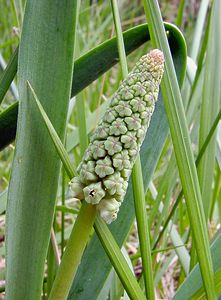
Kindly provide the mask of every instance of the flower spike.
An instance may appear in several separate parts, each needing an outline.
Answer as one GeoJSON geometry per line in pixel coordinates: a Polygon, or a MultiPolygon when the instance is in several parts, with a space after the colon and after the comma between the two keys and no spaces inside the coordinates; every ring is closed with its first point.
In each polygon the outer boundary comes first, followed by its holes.
{"type": "Polygon", "coordinates": [[[154,49],[140,59],[126,79],[121,84],[117,91],[114,95],[107,110],[94,133],[80,165],[78,169],[80,176],[73,179],[70,184],[75,195],[80,199],[84,198],[86,202],[96,205],[101,217],[109,224],[117,218],[117,213],[126,193],[129,177],[131,173],[134,162],[142,144],[153,113],[159,90],[159,86],[163,75],[164,67],[164,57],[162,52],[158,49],[154,49]]]}

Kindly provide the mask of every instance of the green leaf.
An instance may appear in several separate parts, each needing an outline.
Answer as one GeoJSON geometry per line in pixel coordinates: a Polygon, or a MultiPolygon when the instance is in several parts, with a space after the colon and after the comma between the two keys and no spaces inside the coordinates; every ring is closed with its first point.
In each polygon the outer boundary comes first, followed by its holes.
{"type": "Polygon", "coordinates": [[[59,137],[52,124],[42,106],[29,81],[27,81],[28,86],[30,89],[33,95],[35,101],[41,114],[49,133],[55,147],[60,158],[69,177],[70,178],[72,178],[74,176],[78,176],[78,175],[74,166],[69,157],[67,152],[66,152],[64,147],[59,137]]]}
{"type": "MultiPolygon", "coordinates": [[[[101,218],[97,217],[96,220],[95,225],[95,229],[98,236],[106,252],[107,252],[112,264],[115,268],[122,283],[123,283],[126,290],[131,299],[138,300],[146,299],[136,280],[131,270],[119,248],[116,242],[108,228],[104,223],[104,222],[101,218]]],[[[93,295],[92,293],[91,296],[93,295]]]]}
{"type": "MultiPolygon", "coordinates": [[[[84,254],[70,292],[68,299],[83,299],[96,299],[105,283],[111,270],[111,265],[102,247],[98,238],[94,236],[91,241],[84,254]],[[94,276],[94,270],[96,270],[96,281],[91,280],[94,276]],[[87,268],[90,263],[90,269],[87,268]]],[[[169,130],[165,111],[161,95],[158,101],[144,142],[141,148],[141,158],[144,183],[144,188],[147,189],[150,180],[155,168],[169,130]]],[[[110,225],[110,229],[119,246],[122,246],[132,225],[135,216],[133,202],[133,195],[131,181],[130,182],[127,193],[116,221],[110,225]]],[[[171,25],[169,33],[169,38],[174,61],[180,85],[182,85],[185,72],[186,62],[186,47],[185,42],[181,33],[176,27],[171,25]]]]}
{"type": "MultiPolygon", "coordinates": [[[[199,266],[199,264],[197,264],[190,273],[185,280],[178,290],[173,298],[173,300],[188,300],[192,298],[203,286],[203,283],[199,266]]],[[[219,231],[211,245],[211,252],[214,270],[215,273],[220,272],[221,272],[221,232],[219,231]]],[[[201,297],[197,297],[198,300],[201,297]]],[[[220,293],[220,289],[219,287],[219,291],[220,293]]]]}
{"type": "MultiPolygon", "coordinates": [[[[119,61],[116,37],[103,43],[90,51],[77,60],[75,62],[71,95],[73,96],[77,94],[104,73],[119,61]]],[[[18,109],[18,101],[5,111],[0,114],[0,150],[5,147],[14,140],[16,133],[16,129],[18,109]]],[[[127,31],[123,34],[126,53],[127,55],[149,40],[148,24],[144,24],[135,27],[127,31]]],[[[180,33],[175,28],[172,24],[165,23],[165,28],[170,32],[169,39],[172,49],[175,49],[174,44],[179,48],[175,51],[180,51],[180,56],[174,56],[175,63],[179,63],[183,60],[180,57],[185,54],[185,48],[180,46],[180,44],[176,42],[181,39],[180,33]]],[[[178,73],[179,79],[183,78],[185,70],[185,65],[180,73],[178,73]]],[[[6,76],[10,76],[10,80],[12,81],[14,77],[14,73],[12,72],[6,76]]],[[[11,63],[16,66],[17,60],[13,60],[11,63]]],[[[5,72],[10,72],[6,70],[5,72]]]]}
{"type": "Polygon", "coordinates": [[[167,36],[164,28],[159,6],[157,1],[143,0],[147,20],[150,22],[150,34],[153,45],[163,51],[165,56],[165,72],[161,83],[161,87],[168,119],[172,139],[181,181],[187,206],[188,214],[194,241],[202,273],[205,289],[208,299],[215,299],[216,296],[215,289],[212,262],[209,246],[209,240],[207,230],[207,225],[204,214],[201,194],[191,143],[187,122],[181,96],[169,47],[167,40],[167,36]]]}
{"type": "Polygon", "coordinates": [[[9,62],[0,79],[0,105],[2,101],[11,84],[13,79],[16,74],[17,70],[18,49],[18,48],[17,47],[11,58],[9,62]]]}
{"type": "Polygon", "coordinates": [[[7,258],[6,289],[7,299],[40,299],[45,267],[45,262],[49,241],[54,212],[60,165],[60,161],[52,142],[48,137],[48,132],[36,106],[32,99],[32,95],[27,86],[27,80],[29,80],[42,101],[42,105],[50,118],[59,136],[63,141],[65,130],[68,104],[70,96],[71,82],[73,69],[75,37],[78,11],[77,1],[72,0],[63,2],[51,0],[47,1],[41,0],[35,1],[27,0],[26,5],[19,55],[18,71],[19,91],[21,101],[18,117],[18,133],[16,141],[16,148],[8,193],[7,214],[7,229],[6,252],[7,258]]]}
{"type": "MultiPolygon", "coordinates": [[[[220,106],[221,82],[221,55],[220,57],[221,42],[220,38],[221,34],[221,1],[214,1],[213,4],[211,14],[208,44],[209,46],[207,50],[205,64],[205,71],[203,89],[200,121],[200,125],[199,148],[201,148],[206,138],[215,118],[220,106]]],[[[198,168],[198,173],[204,208],[206,218],[208,218],[210,202],[211,202],[213,177],[215,164],[216,142],[216,135],[214,135],[209,144],[198,168]]]]}

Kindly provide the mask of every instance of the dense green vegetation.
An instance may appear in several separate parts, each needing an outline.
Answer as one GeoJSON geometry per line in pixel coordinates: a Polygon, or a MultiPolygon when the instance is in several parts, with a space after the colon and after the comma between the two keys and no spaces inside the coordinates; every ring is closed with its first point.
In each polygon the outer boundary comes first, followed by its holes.
{"type": "MultiPolygon", "coordinates": [[[[29,300],[42,299],[141,299],[217,299],[221,292],[221,235],[220,231],[221,209],[221,54],[221,4],[220,0],[187,1],[158,1],[142,0],[121,1],[113,0],[107,1],[69,0],[64,2],[37,0],[0,2],[0,190],[1,250],[0,280],[1,298],[29,300]],[[109,177],[112,173],[90,171],[89,177],[81,176],[81,187],[77,181],[70,189],[69,181],[80,173],[77,169],[84,155],[83,170],[87,164],[84,153],[103,115],[108,112],[111,98],[140,58],[153,48],[158,48],[163,52],[165,61],[161,90],[148,130],[135,163],[124,200],[119,209],[117,219],[108,226],[104,220],[109,221],[111,211],[111,221],[116,218],[116,208],[99,206],[103,219],[97,214],[96,205],[87,204],[98,188],[102,192],[97,196],[115,195],[114,189],[117,184],[122,188],[120,173],[127,174],[127,168],[116,167],[120,163],[115,161],[115,178],[109,177]],[[98,174],[106,179],[101,186],[96,184],[93,191],[87,191],[86,201],[78,201],[84,188],[96,179],[98,174]]],[[[129,120],[132,112],[129,106],[129,115],[125,115],[125,111],[119,116],[128,118],[128,130],[135,130],[129,120]]],[[[112,155],[108,145],[102,152],[112,155]]],[[[121,155],[128,157],[127,145],[121,155]]],[[[147,76],[156,76],[157,67],[147,76]]],[[[118,134],[112,130],[111,142],[118,134]]],[[[95,152],[96,159],[104,154],[95,152]]],[[[124,90],[123,98],[128,100],[124,90]]],[[[87,153],[93,155],[90,148],[87,153]]]]}

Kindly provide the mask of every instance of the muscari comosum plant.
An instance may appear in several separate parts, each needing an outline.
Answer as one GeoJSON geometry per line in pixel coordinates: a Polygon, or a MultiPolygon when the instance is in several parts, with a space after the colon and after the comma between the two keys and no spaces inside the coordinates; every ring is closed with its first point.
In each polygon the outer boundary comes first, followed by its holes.
{"type": "MultiPolygon", "coordinates": [[[[117,164],[115,156],[115,163],[117,166],[112,165],[112,170],[113,168],[115,173],[108,175],[112,179],[104,183],[104,178],[101,177],[101,175],[97,174],[95,170],[96,168],[95,163],[98,163],[98,161],[103,159],[103,157],[96,157],[98,158],[91,157],[91,161],[93,160],[94,162],[89,164],[90,169],[94,163],[94,174],[91,170],[84,167],[86,162],[85,160],[79,168],[79,177],[74,179],[74,183],[75,187],[80,188],[78,196],[81,198],[81,196],[85,197],[87,202],[95,202],[97,201],[96,197],[100,192],[96,194],[96,190],[92,185],[96,184],[96,180],[100,181],[99,187],[101,187],[103,191],[99,197],[103,197],[98,204],[95,204],[99,211],[101,215],[107,222],[111,222],[116,216],[117,211],[122,200],[123,195],[125,191],[126,185],[126,177],[121,170],[116,170],[121,168],[117,164]],[[89,170],[95,177],[96,175],[97,179],[90,180],[86,180],[84,177],[85,173],[89,170]],[[114,199],[113,198],[119,201],[115,201],[116,206],[112,208],[112,201],[105,201],[108,199],[114,199]],[[105,203],[105,205],[110,205],[107,210],[104,205],[105,210],[99,209],[102,203],[105,203]],[[119,179],[117,186],[114,187],[114,183],[116,186],[116,177],[119,179]],[[117,172],[117,176],[114,177],[117,172]],[[123,178],[123,181],[120,179],[123,178]]],[[[120,142],[125,149],[123,150],[126,155],[128,151],[129,162],[133,163],[131,155],[129,155],[129,148],[126,148],[125,144],[120,139],[120,142]]],[[[97,147],[100,140],[92,139],[90,144],[97,147]]],[[[106,157],[111,155],[107,152],[111,150],[105,148],[105,144],[103,151],[106,151],[106,157]]],[[[126,119],[127,115],[123,120],[126,125],[127,129],[129,129],[129,122],[127,125],[126,119]]],[[[41,96],[36,88],[34,84],[33,86],[41,100],[42,100],[41,96]]],[[[112,131],[112,137],[116,140],[119,136],[119,135],[115,135],[112,131]]],[[[117,122],[116,118],[121,117],[114,116],[116,117],[112,122],[117,122]]],[[[107,122],[109,127],[113,126],[113,124],[107,122]]],[[[121,138],[122,135],[128,135],[127,134],[120,134],[121,138]]],[[[117,157],[118,152],[112,155],[116,155],[117,157]]],[[[119,123],[118,122],[118,127],[121,127],[119,123]]],[[[114,162],[114,159],[110,160],[114,162]]]]}
{"type": "MultiPolygon", "coordinates": [[[[95,132],[91,138],[91,142],[85,153],[82,163],[78,166],[79,176],[73,178],[70,184],[73,191],[74,196],[86,200],[86,205],[80,214],[73,229],[67,248],[65,252],[52,289],[49,300],[58,297],[67,297],[69,289],[79,263],[88,238],[90,226],[84,224],[85,222],[84,217],[91,219],[88,223],[92,225],[94,218],[93,208],[91,211],[90,205],[95,206],[102,218],[109,224],[116,219],[119,208],[126,192],[128,181],[131,171],[148,128],[158,95],[160,82],[163,74],[164,58],[162,51],[156,49],[141,58],[126,79],[123,81],[118,90],[114,95],[106,111],[95,132]],[[80,236],[81,242],[79,247],[77,229],[81,230],[80,236]],[[69,274],[63,281],[63,274],[69,268],[69,274]],[[73,267],[70,266],[71,256],[74,260],[73,267]],[[90,213],[86,213],[87,205],[90,213]],[[81,229],[83,225],[87,231],[81,229]],[[84,231],[84,238],[81,237],[84,231]],[[76,246],[78,249],[76,253],[76,246]]],[[[134,292],[135,298],[143,297],[143,294],[138,295],[134,292]]],[[[132,292],[132,295],[129,290],[130,296],[134,297],[132,292]]]]}
{"type": "Polygon", "coordinates": [[[127,189],[129,177],[141,145],[143,141],[153,113],[159,90],[159,86],[163,73],[163,69],[164,59],[163,54],[160,50],[156,49],[142,57],[128,76],[121,84],[119,88],[113,97],[108,108],[98,126],[84,155],[82,162],[78,167],[79,177],[74,177],[70,184],[74,196],[80,199],[84,199],[88,203],[96,205],[101,217],[109,224],[117,218],[118,211],[127,189]]]}

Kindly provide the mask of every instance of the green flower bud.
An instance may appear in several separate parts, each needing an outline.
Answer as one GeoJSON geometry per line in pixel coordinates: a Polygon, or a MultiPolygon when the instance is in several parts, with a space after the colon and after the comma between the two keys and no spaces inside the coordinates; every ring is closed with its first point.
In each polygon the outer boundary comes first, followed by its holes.
{"type": "Polygon", "coordinates": [[[80,177],[83,183],[87,183],[89,181],[94,181],[98,180],[98,177],[95,172],[95,163],[96,165],[95,161],[88,161],[87,163],[83,163],[83,164],[80,171],[80,177]]]}
{"type": "Polygon", "coordinates": [[[127,127],[126,127],[124,122],[121,118],[117,118],[116,121],[114,121],[110,127],[110,135],[113,135],[118,136],[126,133],[127,131],[127,127]]]}
{"type": "Polygon", "coordinates": [[[143,140],[145,135],[145,129],[144,128],[140,128],[137,132],[137,137],[139,142],[143,140]]]}
{"type": "Polygon", "coordinates": [[[101,158],[106,156],[107,152],[105,149],[104,145],[104,141],[94,141],[91,146],[91,150],[93,154],[93,157],[96,161],[96,159],[101,158]]]}
{"type": "Polygon", "coordinates": [[[95,171],[97,175],[101,178],[103,178],[108,175],[110,175],[114,173],[114,168],[112,166],[112,162],[109,156],[107,156],[103,159],[99,159],[96,163],[95,171]]]}
{"type": "Polygon", "coordinates": [[[136,84],[131,88],[133,88],[134,94],[135,97],[140,96],[144,96],[146,94],[146,90],[143,88],[141,84],[136,84]]]}
{"type": "Polygon", "coordinates": [[[121,137],[121,141],[124,145],[124,148],[128,148],[132,149],[137,147],[137,144],[136,131],[127,131],[129,132],[125,135],[122,135],[121,137]]]}
{"type": "Polygon", "coordinates": [[[129,130],[136,130],[140,128],[141,126],[141,122],[139,114],[135,114],[137,113],[134,114],[129,117],[127,117],[126,116],[125,121],[127,124],[129,130]]]}
{"type": "Polygon", "coordinates": [[[119,90],[119,94],[121,98],[121,99],[126,100],[134,99],[132,98],[134,97],[132,91],[126,87],[125,87],[119,90]]]}
{"type": "Polygon", "coordinates": [[[131,168],[130,158],[128,154],[128,151],[126,150],[121,151],[123,152],[118,153],[113,156],[113,165],[117,170],[121,170],[125,168],[131,168]]]}
{"type": "MultiPolygon", "coordinates": [[[[88,161],[93,159],[93,153],[91,147],[88,147],[85,152],[83,157],[83,161],[88,161]]],[[[78,167],[79,170],[81,167],[78,167]]]]}
{"type": "Polygon", "coordinates": [[[106,112],[104,116],[104,121],[109,122],[107,123],[112,123],[116,118],[117,114],[116,110],[113,108],[109,108],[106,112]]]}
{"type": "Polygon", "coordinates": [[[133,112],[143,112],[145,110],[146,106],[144,100],[143,102],[143,98],[139,98],[137,97],[132,100],[130,102],[133,112]]]}
{"type": "Polygon", "coordinates": [[[109,224],[115,220],[116,220],[118,211],[119,211],[120,203],[113,198],[109,198],[111,199],[105,199],[101,200],[99,204],[97,206],[97,210],[99,211],[101,218],[103,218],[106,223],[109,224]]]}
{"type": "Polygon", "coordinates": [[[119,142],[119,138],[112,137],[108,137],[104,144],[105,145],[105,149],[109,152],[107,153],[112,156],[113,155],[116,153],[120,152],[122,149],[122,145],[120,141],[119,142]]]}
{"type": "Polygon", "coordinates": [[[127,179],[129,178],[132,170],[130,169],[123,169],[121,173],[122,176],[127,179]]]}
{"type": "Polygon", "coordinates": [[[159,86],[163,73],[163,66],[164,60],[162,52],[158,50],[154,50],[142,57],[128,76],[121,84],[118,90],[114,95],[107,110],[91,138],[90,144],[83,158],[83,162],[79,165],[78,170],[80,176],[73,180],[72,185],[75,195],[80,198],[83,194],[87,202],[96,205],[101,216],[108,224],[115,220],[121,203],[126,193],[129,178],[134,163],[143,141],[153,113],[159,90],[159,86]]]}
{"type": "Polygon", "coordinates": [[[79,177],[75,177],[70,181],[69,186],[72,192],[72,196],[79,199],[84,199],[84,197],[83,190],[84,186],[81,181],[79,177]]]}
{"type": "Polygon", "coordinates": [[[139,82],[140,78],[139,74],[130,74],[132,75],[128,77],[127,81],[127,85],[130,86],[137,84],[139,82]]]}
{"type": "Polygon", "coordinates": [[[85,197],[85,201],[92,204],[98,204],[100,201],[105,195],[105,191],[103,190],[101,182],[96,182],[98,183],[93,183],[87,186],[83,189],[84,197],[85,197]]]}
{"type": "Polygon", "coordinates": [[[128,153],[131,158],[132,163],[134,163],[135,160],[137,156],[139,149],[140,148],[136,149],[130,149],[129,148],[128,153]]]}
{"type": "Polygon", "coordinates": [[[91,141],[97,140],[101,140],[105,139],[109,136],[109,124],[107,125],[105,124],[101,124],[103,125],[98,126],[98,128],[97,128],[95,133],[94,134],[91,138],[91,141]]]}
{"type": "Polygon", "coordinates": [[[109,176],[103,181],[104,185],[105,186],[107,190],[110,195],[114,195],[116,193],[120,193],[121,189],[122,191],[123,183],[124,181],[119,172],[115,172],[114,174],[109,176]]]}
{"type": "Polygon", "coordinates": [[[120,117],[131,116],[132,112],[131,107],[126,101],[121,101],[120,100],[119,105],[116,106],[115,109],[118,113],[120,117]]]}

